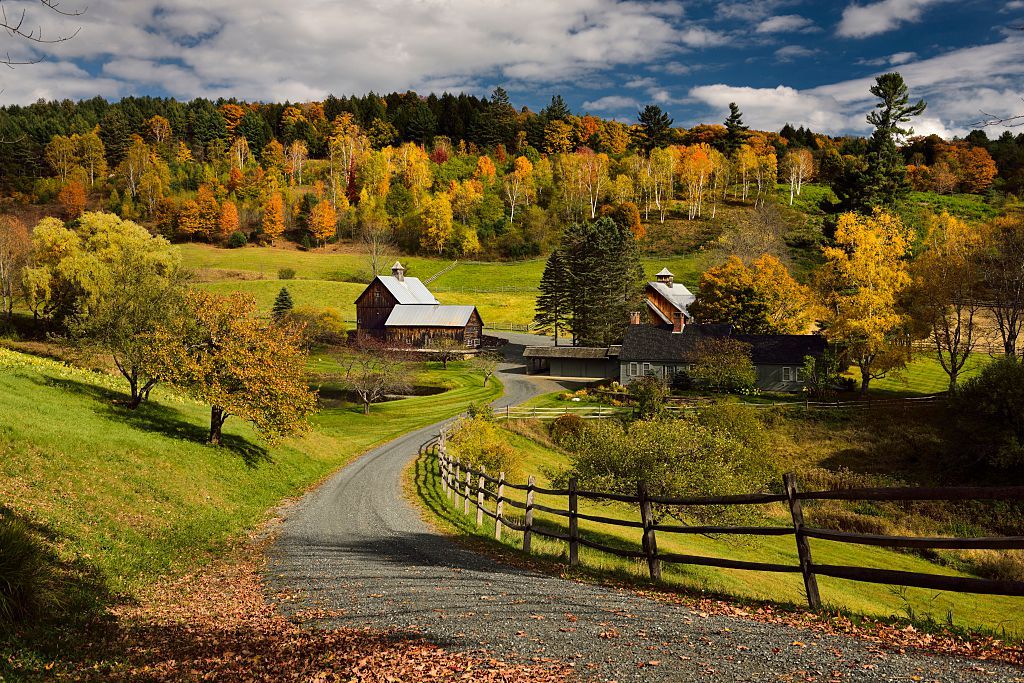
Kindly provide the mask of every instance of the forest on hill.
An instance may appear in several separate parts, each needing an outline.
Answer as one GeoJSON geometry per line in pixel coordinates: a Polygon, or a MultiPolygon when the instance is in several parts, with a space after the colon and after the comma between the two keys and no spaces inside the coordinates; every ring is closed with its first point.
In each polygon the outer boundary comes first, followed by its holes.
{"type": "MultiPolygon", "coordinates": [[[[572,113],[559,95],[539,112],[515,108],[500,87],[489,98],[448,94],[423,97],[413,92],[345,97],[305,103],[262,103],[134,97],[111,103],[101,98],[0,108],[0,181],[4,193],[2,211],[34,220],[47,214],[71,219],[85,210],[109,210],[176,241],[202,241],[233,246],[286,239],[310,248],[346,238],[361,241],[372,254],[394,245],[407,252],[453,257],[524,258],[549,252],[565,224],[617,212],[638,236],[669,219],[715,221],[723,204],[761,206],[784,182],[792,204],[811,180],[830,186],[833,192],[815,198],[815,211],[834,218],[842,211],[868,209],[878,198],[856,193],[869,163],[870,139],[830,136],[787,125],[779,132],[750,130],[735,106],[724,123],[681,128],[656,106],[645,107],[634,124],[572,113]]],[[[981,129],[960,140],[945,141],[935,136],[908,138],[899,150],[907,187],[940,194],[971,193],[993,200],[1019,193],[1024,185],[1024,135],[1005,133],[993,141],[981,129]]]]}

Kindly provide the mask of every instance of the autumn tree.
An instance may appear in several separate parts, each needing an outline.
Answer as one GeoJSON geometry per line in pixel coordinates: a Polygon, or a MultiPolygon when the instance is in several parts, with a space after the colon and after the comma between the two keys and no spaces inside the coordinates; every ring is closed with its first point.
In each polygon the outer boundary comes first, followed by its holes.
{"type": "Polygon", "coordinates": [[[385,270],[394,242],[394,236],[389,217],[381,201],[370,198],[367,192],[363,190],[360,195],[361,199],[357,208],[358,233],[359,239],[365,249],[369,263],[371,274],[376,276],[385,270]]]}
{"type": "Polygon", "coordinates": [[[196,201],[191,199],[184,201],[178,210],[176,224],[176,231],[179,236],[187,238],[190,240],[201,234],[201,229],[200,210],[196,201]]]}
{"type": "Polygon", "coordinates": [[[239,229],[240,225],[238,212],[236,204],[229,200],[225,200],[221,206],[221,212],[218,223],[218,235],[221,240],[226,239],[239,229]]]}
{"type": "Polygon", "coordinates": [[[23,270],[28,265],[31,252],[31,237],[28,229],[23,222],[16,218],[8,216],[0,216],[0,309],[9,320],[12,316],[15,294],[21,283],[23,270]]]}
{"type": "Polygon", "coordinates": [[[515,158],[513,171],[504,175],[503,182],[505,193],[510,209],[509,222],[513,223],[517,205],[521,202],[528,202],[534,191],[533,184],[533,164],[524,156],[515,158]]]}
{"type": "Polygon", "coordinates": [[[81,165],[87,171],[90,187],[95,186],[97,178],[104,179],[107,173],[107,164],[104,144],[99,136],[97,128],[79,137],[79,157],[81,165]]]}
{"type": "Polygon", "coordinates": [[[793,205],[795,196],[800,196],[803,183],[811,180],[813,176],[814,164],[813,156],[810,150],[803,148],[789,151],[784,158],[783,163],[790,187],[790,194],[789,205],[793,205]]]}
{"type": "Polygon", "coordinates": [[[285,230],[284,211],[284,205],[283,198],[280,192],[274,192],[268,198],[263,207],[263,214],[261,222],[262,232],[267,239],[272,242],[282,236],[285,230]]]}
{"type": "Polygon", "coordinates": [[[198,209],[198,234],[202,235],[205,239],[209,239],[218,234],[221,214],[221,209],[212,188],[208,185],[202,185],[197,193],[196,201],[198,209]]]}
{"type": "Polygon", "coordinates": [[[995,320],[1006,357],[1015,357],[1018,352],[1018,342],[1024,322],[1024,215],[1018,212],[996,219],[983,227],[982,241],[976,260],[982,282],[983,296],[995,320]]]}
{"type": "Polygon", "coordinates": [[[427,348],[431,351],[433,356],[442,363],[442,369],[448,369],[448,363],[461,357],[465,349],[465,345],[461,343],[455,338],[445,335],[440,335],[432,338],[428,341],[427,348]]]}
{"type": "Polygon", "coordinates": [[[360,342],[354,352],[346,355],[344,361],[344,373],[340,378],[342,385],[357,396],[362,407],[364,415],[369,415],[372,405],[382,400],[388,395],[409,391],[408,368],[381,344],[365,337],[360,342]]]}
{"type": "Polygon", "coordinates": [[[488,386],[490,380],[497,371],[504,359],[502,355],[494,351],[485,350],[480,352],[471,359],[471,365],[483,375],[483,386],[488,386]]]}
{"type": "Polygon", "coordinates": [[[62,183],[66,183],[69,175],[73,168],[78,165],[79,155],[79,144],[75,137],[60,135],[54,135],[46,145],[44,155],[47,162],[53,169],[62,183]]]}
{"type": "Polygon", "coordinates": [[[310,231],[314,237],[321,246],[329,239],[335,236],[337,228],[337,214],[333,205],[328,199],[324,199],[316,204],[311,211],[309,222],[310,231]]]}
{"type": "Polygon", "coordinates": [[[109,214],[88,213],[83,216],[76,231],[82,237],[77,251],[66,254],[60,269],[66,273],[72,272],[80,293],[76,317],[70,328],[76,340],[110,354],[116,368],[129,385],[130,397],[127,407],[133,409],[146,400],[158,380],[156,331],[180,312],[187,275],[180,262],[180,253],[161,237],[154,237],[141,226],[109,214]]]}
{"type": "Polygon", "coordinates": [[[818,274],[819,291],[824,311],[824,330],[831,343],[840,346],[850,362],[859,369],[861,376],[861,395],[866,394],[871,381],[885,377],[888,372],[904,367],[909,356],[908,320],[900,305],[900,299],[911,280],[906,259],[910,250],[910,233],[897,216],[877,210],[870,216],[865,217],[850,213],[843,214],[838,221],[834,245],[823,248],[825,263],[818,274]]]}
{"type": "Polygon", "coordinates": [[[765,254],[748,266],[735,256],[731,256],[725,264],[706,270],[701,276],[696,299],[688,310],[699,323],[731,323],[738,332],[746,334],[804,334],[813,321],[810,289],[794,280],[784,265],[775,257],[765,254]]]}
{"type": "Polygon", "coordinates": [[[420,237],[420,244],[427,250],[442,254],[453,233],[453,217],[451,201],[446,193],[437,193],[427,203],[424,207],[422,213],[423,230],[420,237]]]}
{"type": "Polygon", "coordinates": [[[172,136],[172,130],[171,125],[167,118],[160,115],[155,115],[146,122],[146,130],[153,143],[158,147],[160,147],[169,142],[172,136]]]}
{"type": "Polygon", "coordinates": [[[287,326],[276,325],[260,316],[254,299],[238,292],[225,297],[192,289],[186,297],[181,318],[161,330],[157,336],[159,377],[211,407],[209,442],[214,445],[221,445],[223,423],[232,415],[251,423],[261,435],[271,440],[301,431],[305,426],[305,418],[315,410],[316,401],[308,386],[298,330],[287,326]]]}
{"type": "Polygon", "coordinates": [[[67,183],[61,190],[58,196],[58,200],[62,206],[65,216],[69,219],[74,219],[78,217],[85,211],[86,205],[86,196],[85,189],[81,183],[73,180],[67,183]]]}
{"type": "Polygon", "coordinates": [[[308,155],[308,149],[306,143],[300,140],[296,140],[291,143],[287,149],[288,171],[291,185],[295,183],[297,173],[298,184],[302,186],[303,180],[303,171],[308,155]]]}
{"type": "Polygon", "coordinates": [[[976,259],[981,240],[977,232],[960,219],[945,213],[930,220],[924,250],[912,264],[911,272],[913,279],[911,290],[912,311],[935,348],[941,366],[948,376],[950,392],[956,392],[959,375],[974,349],[980,332],[977,317],[981,309],[980,282],[976,259]]]}

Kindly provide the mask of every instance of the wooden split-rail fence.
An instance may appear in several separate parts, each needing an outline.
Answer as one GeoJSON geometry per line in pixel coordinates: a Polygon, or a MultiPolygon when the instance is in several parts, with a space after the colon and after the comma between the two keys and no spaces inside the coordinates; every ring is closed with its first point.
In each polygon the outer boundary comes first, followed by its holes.
{"type": "Polygon", "coordinates": [[[825,576],[855,581],[956,592],[1013,596],[1024,596],[1024,582],[946,575],[842,565],[819,564],[812,560],[810,539],[888,548],[1024,550],[1024,536],[1006,536],[965,538],[943,537],[909,537],[837,531],[806,526],[801,505],[806,501],[834,500],[849,501],[948,501],[995,500],[1024,501],[1024,486],[921,488],[865,488],[801,493],[793,474],[783,476],[783,493],[761,493],[707,497],[673,498],[650,495],[641,483],[635,496],[580,489],[576,478],[569,478],[567,489],[540,488],[531,474],[525,484],[506,481],[503,471],[493,478],[481,467],[472,467],[448,456],[444,432],[420,447],[420,454],[434,458],[442,494],[466,515],[475,514],[478,528],[486,516],[494,520],[495,538],[500,541],[506,529],[522,533],[522,551],[530,554],[534,535],[567,542],[569,565],[578,565],[580,546],[622,557],[645,560],[652,580],[660,581],[663,562],[733,569],[801,574],[810,608],[817,610],[822,606],[816,576],[825,576]],[[658,552],[658,534],[684,534],[794,537],[799,564],[786,564],[658,552]],[[654,505],[678,507],[758,505],[781,503],[787,504],[792,522],[791,526],[687,526],[656,521],[652,511],[654,505]],[[641,530],[641,548],[636,550],[613,547],[586,537],[580,531],[580,520],[641,530]],[[612,501],[638,507],[639,521],[581,513],[579,499],[601,502],[612,501]],[[536,523],[534,516],[536,510],[567,519],[567,534],[536,523]],[[536,503],[536,495],[565,498],[565,506],[557,508],[536,503]],[[525,503],[506,496],[506,488],[525,493],[525,503]],[[508,514],[507,508],[517,509],[522,514],[508,514]]]}

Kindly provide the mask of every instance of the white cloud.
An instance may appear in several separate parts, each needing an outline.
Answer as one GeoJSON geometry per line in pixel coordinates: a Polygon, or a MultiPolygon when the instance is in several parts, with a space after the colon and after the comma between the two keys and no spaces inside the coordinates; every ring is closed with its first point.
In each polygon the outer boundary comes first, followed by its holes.
{"type": "Polygon", "coordinates": [[[863,59],[858,61],[858,64],[873,66],[897,66],[911,61],[917,58],[916,52],[899,52],[891,55],[870,59],[863,59]]]}
{"type": "Polygon", "coordinates": [[[612,95],[599,98],[596,100],[584,102],[583,109],[602,112],[613,111],[617,111],[630,108],[634,109],[639,108],[640,104],[637,100],[631,97],[612,95]]]}
{"type": "MultiPolygon", "coordinates": [[[[946,136],[966,134],[983,116],[982,111],[1004,115],[1020,112],[1024,87],[1024,38],[1014,35],[996,43],[955,50],[940,56],[901,65],[900,70],[909,86],[912,99],[923,98],[929,103],[925,115],[912,123],[916,133],[935,132],[946,136]]],[[[869,76],[803,90],[782,86],[771,88],[738,87],[722,84],[698,86],[690,90],[690,98],[710,106],[716,121],[729,102],[737,102],[745,113],[747,122],[761,129],[777,129],[786,123],[809,126],[826,133],[863,133],[870,129],[864,118],[877,101],[869,92],[875,76],[869,76]]]]}
{"type": "MultiPolygon", "coordinates": [[[[29,93],[45,91],[53,94],[128,92],[143,84],[183,97],[229,95],[245,99],[312,99],[325,95],[428,88],[444,84],[482,91],[493,83],[553,84],[582,79],[621,65],[655,64],[693,48],[720,46],[728,37],[687,20],[680,0],[518,0],[381,0],[371,3],[349,0],[282,3],[275,0],[174,0],[106,0],[91,6],[83,16],[71,18],[37,14],[53,34],[82,26],[78,38],[58,45],[34,46],[55,63],[78,60],[99,64],[107,82],[85,82],[84,87],[64,88],[62,82],[46,83],[39,67],[23,68],[4,75],[0,101],[23,102],[29,93]]],[[[36,6],[28,0],[6,0],[8,13],[20,5],[36,6]]]]}
{"type": "Polygon", "coordinates": [[[1003,11],[1015,11],[1024,9],[1024,0],[1012,0],[1006,4],[1003,11]]]}
{"type": "Polygon", "coordinates": [[[810,57],[818,53],[818,50],[798,45],[789,45],[776,50],[775,55],[778,60],[784,62],[790,62],[810,57]]]}
{"type": "Polygon", "coordinates": [[[624,83],[624,87],[632,89],[650,88],[658,86],[657,79],[650,77],[634,77],[624,83]]]}
{"type": "Polygon", "coordinates": [[[905,22],[915,22],[919,20],[924,10],[931,6],[948,0],[880,0],[880,1],[865,5],[854,3],[847,6],[844,10],[837,32],[842,37],[863,38],[887,32],[895,29],[905,22]]]}
{"type": "Polygon", "coordinates": [[[764,20],[756,28],[756,33],[774,33],[793,32],[809,30],[813,30],[816,26],[811,20],[799,15],[777,15],[764,20]]]}
{"type": "Polygon", "coordinates": [[[693,70],[693,66],[676,61],[667,63],[663,66],[662,70],[671,75],[685,75],[689,73],[693,70]]]}

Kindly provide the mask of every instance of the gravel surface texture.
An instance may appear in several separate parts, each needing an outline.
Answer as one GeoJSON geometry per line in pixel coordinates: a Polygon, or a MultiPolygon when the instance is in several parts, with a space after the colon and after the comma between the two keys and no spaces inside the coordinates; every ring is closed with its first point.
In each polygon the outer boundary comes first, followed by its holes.
{"type": "MultiPolygon", "coordinates": [[[[403,497],[403,472],[421,445],[439,431],[437,425],[406,435],[363,456],[284,512],[284,520],[267,567],[267,590],[300,597],[283,603],[284,610],[327,609],[327,626],[367,627],[417,633],[448,648],[481,652],[509,662],[532,662],[549,658],[572,664],[581,680],[621,681],[1024,681],[1024,670],[1000,664],[913,652],[902,654],[860,640],[728,616],[706,615],[683,606],[662,604],[624,590],[579,583],[499,564],[472,552],[430,528],[418,508],[403,497]]],[[[559,387],[548,380],[529,378],[509,364],[500,375],[507,393],[496,405],[503,407],[559,387]]],[[[507,349],[510,360],[523,343],[544,343],[543,338],[506,334],[512,340],[507,349]]]]}

